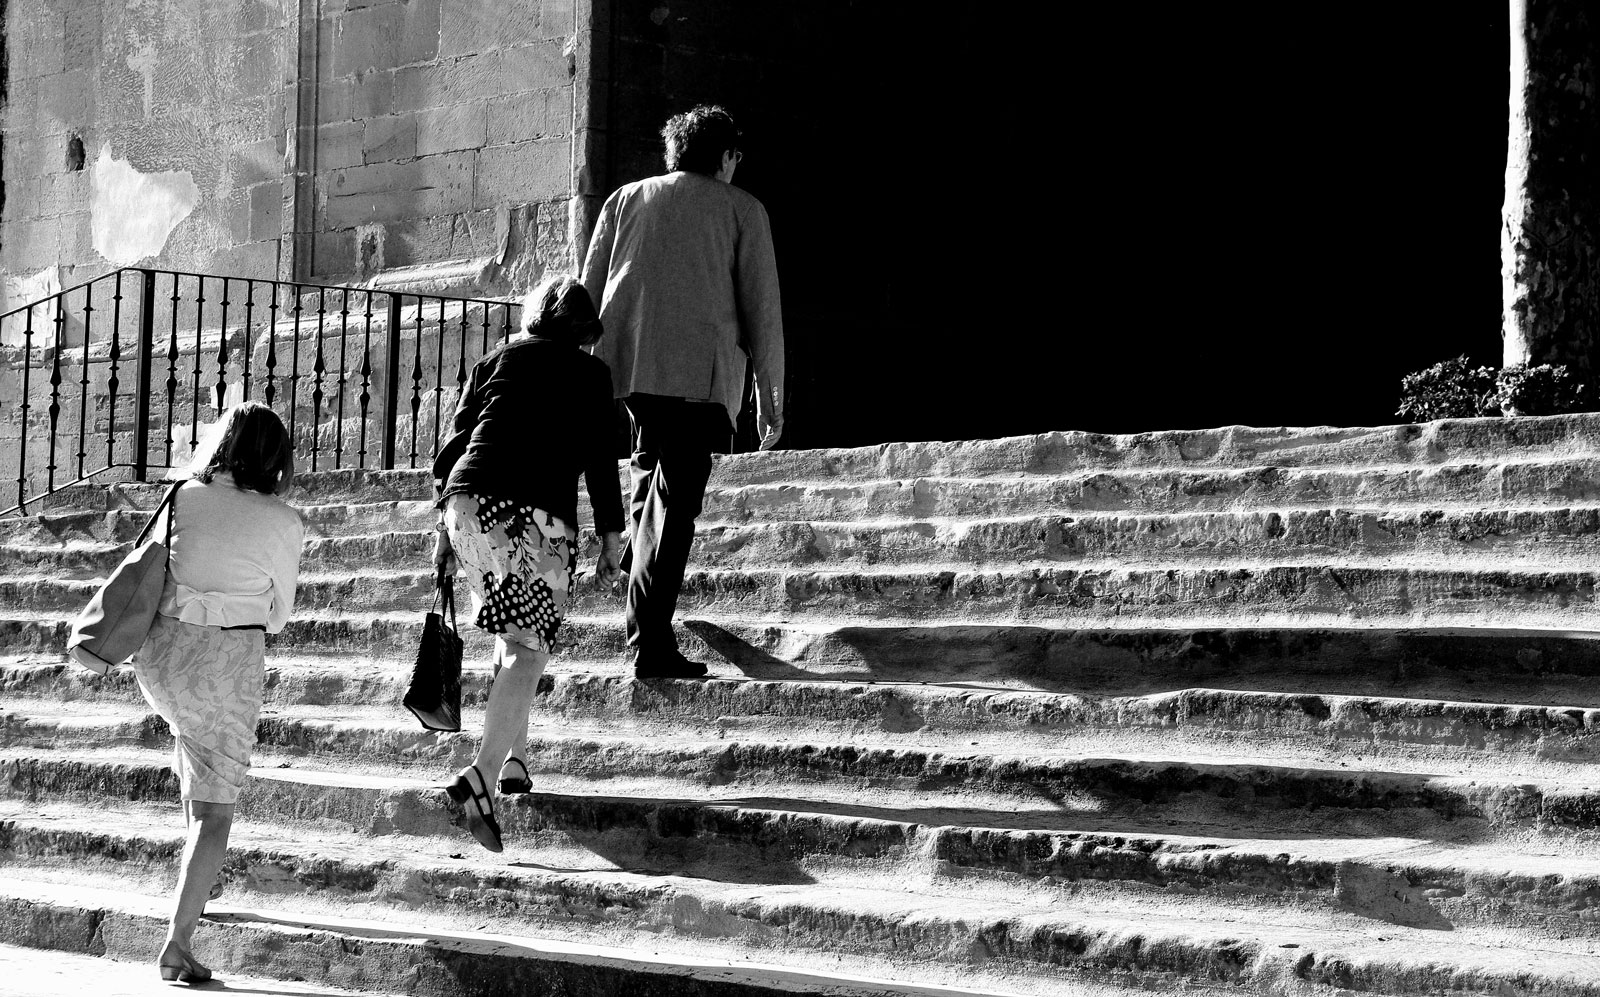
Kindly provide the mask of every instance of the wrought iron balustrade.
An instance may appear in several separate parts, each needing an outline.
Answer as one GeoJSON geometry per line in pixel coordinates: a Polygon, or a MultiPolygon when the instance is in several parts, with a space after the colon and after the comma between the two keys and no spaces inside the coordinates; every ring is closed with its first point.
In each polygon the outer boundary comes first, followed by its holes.
{"type": "Polygon", "coordinates": [[[253,398],[277,410],[290,431],[303,469],[416,467],[431,460],[473,362],[517,329],[515,302],[125,267],[0,315],[0,482],[14,482],[16,501],[0,513],[26,512],[28,504],[58,489],[122,467],[146,481],[152,469],[186,464],[200,444],[203,429],[224,407],[253,398]]]}

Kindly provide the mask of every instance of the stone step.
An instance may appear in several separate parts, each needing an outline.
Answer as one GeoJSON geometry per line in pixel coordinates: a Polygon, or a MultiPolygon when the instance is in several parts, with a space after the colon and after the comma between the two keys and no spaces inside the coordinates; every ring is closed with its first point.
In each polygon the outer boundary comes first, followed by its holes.
{"type": "MultiPolygon", "coordinates": [[[[1109,523],[1130,518],[1235,513],[1245,537],[1253,536],[1256,522],[1274,540],[1298,528],[1314,538],[1319,530],[1364,526],[1366,542],[1382,542],[1384,532],[1476,540],[1491,538],[1502,523],[1518,532],[1534,530],[1565,537],[1593,532],[1584,518],[1600,499],[1600,458],[1419,468],[1293,469],[1265,467],[1211,471],[1138,471],[1055,477],[880,479],[804,483],[712,485],[707,494],[700,529],[793,523],[888,524],[974,520],[1087,520],[1109,523]]],[[[429,529],[433,519],[431,486],[425,472],[343,470],[301,475],[289,501],[304,513],[310,536],[429,529]]],[[[0,541],[52,545],[77,539],[122,542],[133,539],[161,495],[162,484],[77,485],[30,503],[31,516],[0,520],[0,541]]],[[[1233,521],[1193,519],[1160,527],[1187,526],[1212,542],[1233,521]]],[[[580,494],[579,522],[592,524],[586,494],[580,494]]],[[[1092,545],[1096,531],[1090,528],[1083,541],[1092,545]]],[[[619,471],[626,490],[626,468],[619,471]]]]}
{"type": "MultiPolygon", "coordinates": [[[[971,567],[945,564],[909,564],[854,568],[691,569],[686,575],[679,604],[682,614],[735,616],[749,620],[787,621],[797,616],[868,622],[958,620],[967,623],[1036,623],[1059,626],[1090,626],[1112,620],[1190,619],[1225,612],[1235,620],[1392,619],[1402,623],[1485,615],[1530,626],[1586,627],[1592,612],[1596,574],[1590,570],[1519,565],[1502,566],[1392,557],[1307,559],[1300,563],[1208,560],[1203,568],[1180,562],[1126,566],[1112,561],[1083,561],[1068,565],[971,567]]],[[[432,571],[419,564],[414,569],[372,568],[301,572],[296,612],[307,615],[383,613],[426,608],[433,598],[432,571]]],[[[0,580],[0,604],[34,613],[73,613],[87,602],[99,579],[44,576],[24,570],[0,580]]],[[[612,590],[600,590],[582,570],[572,611],[581,614],[620,612],[620,597],[612,590]]]]}
{"type": "MultiPolygon", "coordinates": [[[[970,566],[1118,560],[1122,563],[1209,563],[1216,561],[1396,557],[1436,561],[1467,559],[1480,566],[1589,567],[1600,557],[1600,506],[1558,509],[1394,512],[1351,510],[1177,514],[1168,516],[1060,515],[1006,519],[851,522],[779,522],[701,528],[696,537],[690,562],[702,568],[733,570],[781,566],[842,568],[939,563],[970,566]]],[[[433,511],[425,507],[407,523],[391,513],[376,523],[340,523],[374,532],[313,536],[307,540],[300,565],[305,572],[415,567],[428,562],[434,544],[433,511]]],[[[108,512],[82,525],[128,536],[122,541],[0,542],[0,559],[12,572],[67,577],[104,576],[130,549],[137,532],[112,523],[108,512]]],[[[580,533],[580,565],[588,566],[598,554],[598,541],[591,530],[580,533]]]]}
{"type": "MultiPolygon", "coordinates": [[[[513,863],[531,855],[547,861],[559,855],[568,871],[621,872],[756,884],[858,885],[901,879],[923,897],[959,898],[978,885],[998,898],[1012,892],[1024,904],[1041,887],[1076,892],[1127,888],[1138,898],[1161,890],[1230,901],[1350,912],[1389,923],[1438,929],[1506,927],[1557,939],[1600,936],[1600,920],[1589,898],[1600,885],[1600,860],[1490,846],[1395,838],[1310,840],[1286,853],[1282,840],[1017,830],[923,824],[816,813],[790,813],[746,805],[537,793],[500,803],[504,828],[535,844],[511,849],[513,863]]],[[[172,867],[183,849],[181,830],[159,806],[77,807],[68,804],[0,802],[0,856],[33,869],[120,863],[172,867]]],[[[242,821],[223,877],[235,891],[281,893],[285,882],[373,885],[375,860],[392,860],[394,836],[364,837],[319,828],[284,839],[281,825],[242,821]]],[[[409,811],[400,863],[461,844],[461,833],[445,826],[460,819],[443,807],[409,811]]],[[[449,889],[487,891],[505,859],[475,852],[449,889]]]]}
{"type": "MultiPolygon", "coordinates": [[[[1558,781],[1548,770],[1540,782],[1376,769],[1317,768],[1257,755],[1133,757],[959,753],[832,743],[596,737],[530,732],[528,765],[537,785],[555,791],[679,798],[714,788],[719,799],[785,799],[778,809],[813,808],[826,802],[848,806],[861,815],[901,819],[900,814],[930,811],[947,818],[949,806],[982,807],[986,825],[1011,828],[1122,831],[1139,828],[1268,826],[1296,837],[1325,836],[1330,823],[1348,834],[1469,840],[1476,836],[1535,835],[1576,849],[1600,830],[1600,789],[1583,772],[1558,781]]],[[[241,813],[263,820],[301,820],[313,815],[359,828],[386,827],[394,814],[415,808],[416,792],[384,776],[318,772],[323,764],[388,766],[391,772],[398,756],[427,759],[432,782],[469,760],[470,741],[423,736],[411,729],[383,727],[388,744],[348,725],[309,731],[313,753],[261,751],[241,813]]],[[[1,794],[14,798],[176,800],[177,788],[166,749],[125,747],[89,750],[70,742],[67,748],[23,748],[0,751],[1,794]]]]}
{"type": "MultiPolygon", "coordinates": [[[[166,991],[166,985],[157,990],[154,960],[160,944],[143,953],[124,953],[128,961],[120,961],[114,955],[86,954],[32,948],[0,943],[0,997],[37,997],[64,993],[91,994],[95,997],[153,997],[166,991]]],[[[310,983],[229,973],[225,983],[236,992],[274,995],[278,997],[402,997],[397,991],[349,990],[324,983],[310,983]]]]}
{"type": "MultiPolygon", "coordinates": [[[[1405,994],[1478,992],[1517,997],[1593,997],[1600,992],[1600,959],[1580,944],[1465,928],[1447,932],[1352,914],[1218,905],[1193,897],[1110,897],[1085,889],[1054,905],[1005,904],[986,896],[946,904],[868,888],[723,886],[681,878],[569,873],[512,867],[474,876],[473,866],[424,856],[386,863],[337,854],[298,881],[274,876],[274,894],[245,909],[220,901],[197,934],[197,955],[218,969],[320,979],[333,965],[326,950],[343,952],[342,967],[364,979],[411,982],[418,959],[453,970],[424,977],[444,995],[486,993],[454,988],[454,981],[482,976],[496,980],[496,993],[516,993],[525,977],[509,959],[526,954],[528,932],[587,915],[586,934],[625,926],[649,932],[671,972],[708,949],[713,932],[759,944],[762,958],[890,968],[905,993],[921,993],[942,976],[962,978],[970,993],[1103,995],[1106,985],[1165,991],[1223,987],[1240,994],[1322,993],[1405,994]],[[470,951],[459,933],[461,902],[479,879],[497,895],[495,908],[471,910],[476,929],[518,936],[470,951]],[[387,914],[366,904],[367,922],[354,926],[326,913],[330,893],[347,905],[351,894],[388,894],[410,908],[387,914]],[[969,915],[974,901],[988,908],[981,920],[969,915]],[[345,875],[365,864],[366,877],[345,875]]],[[[96,876],[77,868],[66,883],[31,869],[0,886],[0,920],[13,941],[85,950],[102,937],[115,940],[124,959],[149,948],[162,929],[161,886],[144,876],[132,883],[120,869],[96,876]]],[[[275,856],[270,842],[242,828],[235,831],[236,855],[260,861],[263,873],[275,856]]],[[[686,987],[661,991],[564,989],[563,993],[746,993],[686,987]]],[[[855,994],[851,979],[842,973],[841,985],[829,993],[855,994]]]]}
{"type": "MultiPolygon", "coordinates": [[[[1224,617],[1238,623],[1308,625],[1367,620],[1392,625],[1423,625],[1491,619],[1531,627],[1585,629],[1594,625],[1596,574],[1595,570],[1481,567],[1470,564],[1351,558],[1340,562],[1122,566],[1111,562],[1085,562],[1069,566],[962,569],[944,565],[899,565],[870,569],[689,570],[679,600],[680,616],[719,616],[774,623],[808,619],[835,623],[1026,624],[1059,628],[1201,624],[1224,617]]],[[[424,610],[433,599],[432,569],[417,570],[369,570],[358,573],[303,573],[297,593],[296,612],[306,617],[424,610]]],[[[13,613],[73,614],[86,603],[98,585],[93,579],[0,577],[0,603],[13,613]]],[[[571,612],[582,615],[622,614],[620,596],[585,579],[579,583],[571,612]]]]}
{"type": "MultiPolygon", "coordinates": [[[[677,630],[686,654],[709,663],[715,676],[794,682],[898,682],[959,684],[996,691],[1038,691],[1098,695],[1143,695],[1199,687],[1288,694],[1333,694],[1489,703],[1546,703],[1568,708],[1600,707],[1600,637],[1589,631],[1523,628],[1441,627],[1424,628],[1293,626],[1239,628],[1220,615],[1195,626],[1076,629],[1020,625],[889,625],[748,623],[726,618],[688,618],[677,630]]],[[[408,676],[421,632],[420,612],[294,618],[281,634],[268,637],[269,663],[285,656],[308,666],[280,695],[312,702],[358,702],[363,696],[393,694],[395,668],[408,676]]],[[[47,616],[0,618],[0,691],[18,681],[16,669],[39,667],[68,678],[65,695],[94,695],[86,671],[61,662],[69,621],[47,616]]],[[[566,647],[555,666],[629,677],[621,620],[609,615],[568,618],[560,634],[566,647]]],[[[489,662],[493,641],[462,618],[469,701],[473,694],[472,666],[489,662]]]]}
{"type": "MultiPolygon", "coordinates": [[[[1093,754],[1122,751],[1214,753],[1220,744],[1295,755],[1308,764],[1381,764],[1385,758],[1457,773],[1533,773],[1531,766],[1585,765],[1600,761],[1600,709],[1192,688],[1150,695],[1101,697],[902,683],[873,684],[736,680],[654,682],[559,667],[543,678],[533,706],[533,724],[599,736],[620,734],[814,741],[821,738],[862,745],[965,752],[981,745],[985,751],[1093,754]]],[[[264,747],[292,749],[327,743],[326,730],[347,727],[355,748],[405,760],[433,743],[398,705],[409,683],[409,670],[375,665],[353,675],[320,662],[276,658],[269,663],[265,712],[257,733],[264,747]]],[[[60,663],[0,666],[0,689],[7,695],[0,717],[0,746],[51,746],[63,728],[99,743],[164,744],[165,730],[153,721],[128,667],[100,677],[60,663]]],[[[462,677],[469,732],[490,685],[488,668],[474,665],[462,677]]]]}
{"type": "MultiPolygon", "coordinates": [[[[733,946],[704,954],[682,937],[663,947],[658,934],[633,940],[633,947],[530,936],[525,932],[497,933],[464,923],[442,923],[436,911],[388,921],[357,918],[326,903],[283,907],[294,899],[268,894],[261,905],[248,910],[213,901],[196,934],[195,956],[219,975],[206,989],[319,997],[338,997],[328,986],[355,987],[366,997],[399,992],[410,997],[534,997],[550,993],[575,997],[834,997],[1035,997],[1045,992],[1036,987],[982,990],[873,979],[850,970],[885,967],[885,961],[835,959],[835,972],[755,961],[733,946]],[[248,989],[249,981],[263,974],[295,981],[248,989]]],[[[101,878],[92,885],[30,880],[0,884],[0,920],[11,940],[46,951],[92,954],[118,960],[123,972],[146,971],[164,936],[168,904],[163,885],[149,884],[140,892],[101,878]]],[[[1121,987],[1092,990],[1092,997],[1121,997],[1121,987]]],[[[89,990],[99,997],[121,997],[123,990],[89,990]]],[[[142,995],[156,992],[148,987],[126,992],[142,995]]]]}

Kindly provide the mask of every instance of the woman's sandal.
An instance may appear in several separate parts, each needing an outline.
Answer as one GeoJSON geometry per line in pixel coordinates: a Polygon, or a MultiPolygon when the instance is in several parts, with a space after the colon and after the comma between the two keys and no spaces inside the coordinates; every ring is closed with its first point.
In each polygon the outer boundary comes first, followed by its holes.
{"type": "Polygon", "coordinates": [[[210,970],[196,961],[186,950],[176,949],[176,953],[181,961],[177,963],[157,962],[161,980],[169,982],[182,982],[188,984],[202,983],[212,979],[212,974],[210,970]]]}
{"type": "Polygon", "coordinates": [[[532,792],[531,775],[525,763],[519,758],[515,756],[508,756],[501,769],[498,780],[498,787],[500,795],[513,795],[528,794],[532,792]],[[507,769],[514,764],[520,768],[522,773],[520,777],[506,775],[507,769]]]}
{"type": "Polygon", "coordinates": [[[476,766],[469,766],[456,776],[454,780],[442,787],[452,800],[462,805],[467,817],[468,829],[483,847],[492,852],[498,853],[503,850],[500,829],[494,815],[493,804],[486,787],[486,782],[476,766]],[[478,787],[474,787],[473,780],[468,777],[469,772],[477,776],[478,787]]]}

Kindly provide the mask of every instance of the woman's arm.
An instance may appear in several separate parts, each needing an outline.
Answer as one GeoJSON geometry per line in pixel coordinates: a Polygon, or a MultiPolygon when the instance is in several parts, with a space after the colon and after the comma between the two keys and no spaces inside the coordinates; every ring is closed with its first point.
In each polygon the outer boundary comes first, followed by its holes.
{"type": "Polygon", "coordinates": [[[297,590],[298,571],[304,536],[304,524],[298,512],[289,507],[285,506],[295,517],[292,526],[286,529],[277,550],[273,551],[270,559],[272,600],[269,609],[266,630],[270,633],[279,633],[291,617],[297,590]]]}

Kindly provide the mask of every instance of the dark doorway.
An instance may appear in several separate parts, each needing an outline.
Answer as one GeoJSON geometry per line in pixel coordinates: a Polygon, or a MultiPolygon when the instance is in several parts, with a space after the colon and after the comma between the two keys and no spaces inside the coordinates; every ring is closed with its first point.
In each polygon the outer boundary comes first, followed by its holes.
{"type": "Polygon", "coordinates": [[[790,377],[787,447],[844,446],[899,440],[990,437],[1060,429],[1129,432],[1232,424],[1368,424],[1392,421],[1400,375],[1455,354],[1499,362],[1499,224],[1507,107],[1505,3],[1410,3],[1376,17],[1349,6],[1161,5],[1084,13],[1077,4],[990,8],[941,0],[915,5],[834,0],[787,6],[728,0],[650,3],[617,0],[613,20],[615,80],[609,157],[613,186],[661,170],[656,132],[666,115],[704,100],[726,104],[748,135],[738,182],[763,200],[772,215],[783,283],[790,377]]]}

